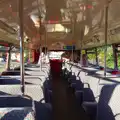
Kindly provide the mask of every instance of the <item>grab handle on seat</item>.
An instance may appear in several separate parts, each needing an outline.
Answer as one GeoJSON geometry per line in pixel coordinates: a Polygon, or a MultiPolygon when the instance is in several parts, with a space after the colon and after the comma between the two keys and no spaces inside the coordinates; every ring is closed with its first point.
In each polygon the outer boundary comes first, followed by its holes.
{"type": "Polygon", "coordinates": [[[82,70],[80,70],[77,75],[77,78],[79,76],[82,70]]]}
{"type": "Polygon", "coordinates": [[[88,88],[90,88],[90,87],[89,83],[82,83],[88,85],[88,88]]]}

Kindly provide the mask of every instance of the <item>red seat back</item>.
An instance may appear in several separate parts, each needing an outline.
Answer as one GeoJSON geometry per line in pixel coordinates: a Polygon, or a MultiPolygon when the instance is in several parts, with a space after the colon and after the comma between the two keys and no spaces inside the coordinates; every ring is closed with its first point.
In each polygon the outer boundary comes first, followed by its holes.
{"type": "Polygon", "coordinates": [[[54,72],[56,75],[56,73],[60,73],[62,69],[62,60],[58,60],[54,59],[55,60],[50,60],[51,73],[52,72],[54,72]]]}

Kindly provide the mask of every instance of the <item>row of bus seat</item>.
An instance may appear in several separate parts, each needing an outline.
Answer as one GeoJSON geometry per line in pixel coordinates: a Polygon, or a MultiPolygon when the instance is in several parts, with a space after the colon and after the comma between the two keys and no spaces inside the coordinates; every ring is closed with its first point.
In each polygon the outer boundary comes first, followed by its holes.
{"type": "Polygon", "coordinates": [[[115,82],[114,80],[110,80],[106,78],[98,78],[94,76],[88,72],[87,71],[85,72],[78,68],[74,66],[67,64],[64,68],[64,76],[67,76],[66,79],[68,82],[70,87],[73,88],[74,92],[76,96],[76,100],[78,104],[78,105],[82,105],[88,115],[90,116],[91,120],[120,120],[120,106],[119,102],[120,96],[119,92],[120,90],[120,86],[119,81],[115,82]]]}
{"type": "Polygon", "coordinates": [[[47,103],[53,104],[52,103],[52,97],[51,99],[52,95],[52,84],[50,79],[48,79],[44,82],[43,87],[43,91],[46,104],[47,103]]]}
{"type": "MultiPolygon", "coordinates": [[[[40,70],[40,66],[36,65],[27,65],[25,66],[26,70],[25,72],[28,72],[29,76],[27,75],[23,76],[25,77],[26,86],[25,84],[25,94],[29,96],[33,99],[35,103],[36,113],[36,117],[37,119],[46,120],[51,120],[52,115],[51,112],[51,105],[46,103],[44,103],[43,92],[42,87],[44,82],[48,76],[49,66],[44,65],[42,68],[43,72],[41,71],[40,70]],[[31,73],[32,70],[32,75],[31,73]],[[30,74],[29,72],[30,70],[30,74]]],[[[1,95],[12,95],[10,96],[17,95],[21,95],[21,87],[20,82],[21,84],[21,79],[19,75],[17,74],[16,73],[16,68],[15,71],[11,71],[16,75],[12,76],[14,75],[9,73],[12,73],[8,71],[5,73],[9,74],[8,73],[10,74],[6,76],[6,75],[0,77],[0,107],[1,110],[3,106],[1,106],[2,105],[7,108],[7,107],[11,106],[13,109],[14,107],[18,109],[17,102],[21,103],[19,104],[25,103],[24,108],[29,102],[28,98],[27,100],[23,99],[23,101],[19,99],[17,98],[19,97],[14,98],[14,97],[9,98],[7,97],[1,98],[1,95]]],[[[20,73],[19,69],[17,67],[17,73],[20,73]]],[[[22,104],[21,106],[23,106],[22,104]]]]}

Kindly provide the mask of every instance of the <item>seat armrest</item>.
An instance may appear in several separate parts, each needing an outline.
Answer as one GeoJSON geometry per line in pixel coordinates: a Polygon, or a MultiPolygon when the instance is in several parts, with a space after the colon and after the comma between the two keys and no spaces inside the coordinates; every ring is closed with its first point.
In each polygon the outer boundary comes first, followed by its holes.
{"type": "Polygon", "coordinates": [[[71,82],[70,87],[75,88],[76,84],[77,83],[72,83],[71,82]]]}
{"type": "Polygon", "coordinates": [[[52,111],[52,105],[49,103],[45,103],[45,105],[44,103],[45,107],[52,111]]]}
{"type": "Polygon", "coordinates": [[[75,90],[76,101],[77,99],[77,104],[81,106],[81,105],[83,102],[83,91],[79,90],[77,90],[76,92],[75,90]]]}
{"type": "Polygon", "coordinates": [[[92,120],[95,120],[97,115],[97,107],[98,103],[96,102],[83,102],[82,105],[85,111],[90,117],[92,120]]]}
{"type": "Polygon", "coordinates": [[[82,105],[83,107],[88,108],[88,107],[91,108],[95,108],[96,107],[97,108],[98,103],[96,102],[83,102],[82,105]]]}
{"type": "Polygon", "coordinates": [[[68,78],[68,82],[70,82],[70,81],[75,79],[71,78],[68,78]]]}

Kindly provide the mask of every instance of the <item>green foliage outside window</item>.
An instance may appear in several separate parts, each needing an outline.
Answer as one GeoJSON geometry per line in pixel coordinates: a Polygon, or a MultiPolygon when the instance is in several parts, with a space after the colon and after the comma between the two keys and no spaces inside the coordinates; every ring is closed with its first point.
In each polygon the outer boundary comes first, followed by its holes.
{"type": "MultiPolygon", "coordinates": [[[[108,46],[107,49],[107,60],[106,58],[107,63],[107,67],[110,68],[114,69],[114,63],[113,50],[111,46],[108,46]]],[[[104,66],[104,47],[100,47],[97,49],[98,55],[99,65],[104,66]]],[[[88,60],[95,60],[96,57],[95,54],[88,54],[88,60]]],[[[120,70],[120,54],[118,54],[118,66],[120,70]]],[[[92,51],[94,51],[93,49],[92,51]]]]}
{"type": "Polygon", "coordinates": [[[27,62],[29,57],[29,51],[28,50],[24,50],[25,57],[24,58],[24,62],[27,62]]]}

